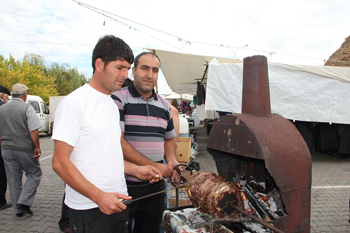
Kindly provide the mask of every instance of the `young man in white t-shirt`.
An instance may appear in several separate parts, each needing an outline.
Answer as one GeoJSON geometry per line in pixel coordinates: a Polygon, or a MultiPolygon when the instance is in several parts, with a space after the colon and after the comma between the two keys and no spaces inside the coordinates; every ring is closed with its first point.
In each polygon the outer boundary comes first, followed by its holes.
{"type": "Polygon", "coordinates": [[[69,208],[68,213],[71,226],[73,232],[127,232],[128,226],[128,208],[120,201],[131,199],[128,195],[124,173],[148,180],[152,183],[160,180],[159,170],[152,166],[139,166],[123,160],[121,145],[121,132],[119,124],[119,111],[110,96],[112,92],[119,90],[127,77],[134,59],[132,51],[124,41],[111,35],[100,38],[94,49],[92,58],[93,74],[91,81],[71,93],[62,100],[55,113],[55,125],[52,138],[55,146],[52,164],[54,170],[66,183],[66,194],[65,203],[69,208]]]}

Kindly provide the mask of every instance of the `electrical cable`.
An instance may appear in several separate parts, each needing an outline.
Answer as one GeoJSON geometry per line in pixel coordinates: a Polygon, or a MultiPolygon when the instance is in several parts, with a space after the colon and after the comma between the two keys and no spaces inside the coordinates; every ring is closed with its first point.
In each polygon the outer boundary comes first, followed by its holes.
{"type": "MultiPolygon", "coordinates": [[[[105,16],[128,27],[138,31],[145,34],[170,46],[185,52],[190,55],[194,55],[182,49],[188,44],[199,44],[212,46],[219,47],[226,47],[232,49],[238,49],[240,47],[217,44],[208,43],[204,42],[192,41],[187,40],[169,33],[149,26],[121,16],[115,14],[98,8],[78,1],[76,0],[71,0],[79,5],[95,12],[105,16]],[[156,37],[138,29],[132,26],[111,17],[106,14],[109,14],[120,18],[128,21],[142,26],[161,33],[170,36],[179,40],[180,42],[185,41],[185,44],[180,48],[169,43],[156,37]]],[[[306,57],[304,56],[287,54],[283,53],[279,53],[273,52],[273,54],[287,56],[303,58],[322,60],[325,60],[322,58],[306,57]]],[[[243,50],[253,51],[263,53],[271,54],[271,51],[258,50],[254,49],[241,48],[243,50]]]]}

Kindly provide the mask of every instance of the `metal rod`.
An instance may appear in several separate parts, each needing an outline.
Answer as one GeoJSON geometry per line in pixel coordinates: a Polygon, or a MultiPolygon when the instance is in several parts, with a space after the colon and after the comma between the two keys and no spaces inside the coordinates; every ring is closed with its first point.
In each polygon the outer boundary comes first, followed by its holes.
{"type": "Polygon", "coordinates": [[[280,233],[284,233],[283,231],[277,228],[272,225],[271,225],[263,220],[244,210],[243,210],[240,208],[236,206],[231,203],[228,202],[228,206],[229,205],[240,212],[246,215],[255,221],[268,228],[274,231],[275,232],[280,233]]]}
{"type": "Polygon", "coordinates": [[[121,202],[125,204],[126,205],[131,204],[133,202],[147,198],[153,196],[163,193],[164,193],[170,190],[177,189],[190,185],[190,184],[198,182],[199,181],[193,181],[195,182],[184,183],[186,184],[176,186],[168,189],[163,190],[150,194],[134,199],[128,200],[122,200],[121,202]]]}

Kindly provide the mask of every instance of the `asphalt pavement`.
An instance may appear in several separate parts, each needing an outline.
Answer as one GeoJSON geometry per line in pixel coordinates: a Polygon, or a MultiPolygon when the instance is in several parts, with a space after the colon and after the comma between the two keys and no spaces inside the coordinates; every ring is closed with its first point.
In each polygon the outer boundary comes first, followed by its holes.
{"type": "MultiPolygon", "coordinates": [[[[311,227],[310,232],[318,233],[321,232],[350,232],[349,213],[350,185],[350,158],[342,158],[337,155],[329,156],[325,154],[316,153],[312,155],[312,181],[311,204],[311,227]]],[[[53,143],[49,136],[41,135],[40,139],[42,154],[40,161],[43,172],[43,176],[32,207],[33,215],[31,216],[26,215],[20,218],[15,215],[12,208],[0,210],[0,232],[39,232],[50,232],[59,233],[58,222],[60,218],[61,204],[64,191],[64,182],[56,175],[51,166],[53,150],[53,143]]],[[[210,155],[206,150],[206,144],[207,138],[206,133],[206,129],[198,125],[194,127],[198,135],[196,140],[199,145],[199,154],[194,161],[199,163],[202,171],[206,171],[210,170],[216,172],[215,163],[210,155]]],[[[10,201],[8,193],[6,198],[10,201]]]]}

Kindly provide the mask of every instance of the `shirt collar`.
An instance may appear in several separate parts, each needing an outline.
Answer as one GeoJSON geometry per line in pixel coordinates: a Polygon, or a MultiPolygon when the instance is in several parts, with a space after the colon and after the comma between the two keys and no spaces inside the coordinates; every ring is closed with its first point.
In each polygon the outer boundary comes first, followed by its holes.
{"type": "MultiPolygon", "coordinates": [[[[130,93],[133,97],[141,97],[140,93],[138,91],[134,85],[133,82],[128,86],[128,89],[130,93]]],[[[152,92],[152,96],[150,97],[155,99],[153,100],[158,100],[158,98],[156,93],[153,88],[152,92]]]]}
{"type": "Polygon", "coordinates": [[[13,97],[12,100],[15,100],[24,102],[24,100],[18,97],[13,97]]]}

